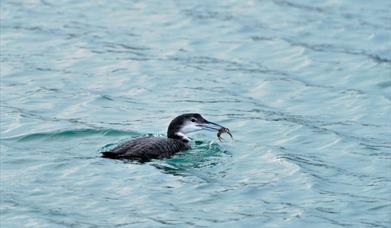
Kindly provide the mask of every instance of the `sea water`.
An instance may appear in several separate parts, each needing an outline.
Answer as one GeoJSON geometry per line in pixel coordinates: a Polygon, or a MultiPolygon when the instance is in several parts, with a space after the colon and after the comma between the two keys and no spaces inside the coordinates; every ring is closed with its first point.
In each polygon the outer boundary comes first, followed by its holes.
{"type": "Polygon", "coordinates": [[[0,17],[1,83],[1,133],[0,137],[1,165],[1,227],[277,227],[391,227],[391,2],[385,1],[328,0],[324,1],[284,0],[204,1],[128,1],[2,0],[0,17]],[[214,133],[202,132],[193,135],[193,149],[167,159],[142,164],[101,158],[100,152],[132,138],[149,134],[165,136],[168,124],[176,115],[196,111],[209,120],[230,128],[234,138],[219,142],[214,133]]]}

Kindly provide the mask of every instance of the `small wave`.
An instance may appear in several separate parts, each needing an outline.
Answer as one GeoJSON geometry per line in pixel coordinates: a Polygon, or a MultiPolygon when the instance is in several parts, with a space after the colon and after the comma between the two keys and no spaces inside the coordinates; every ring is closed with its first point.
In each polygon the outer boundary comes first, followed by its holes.
{"type": "Polygon", "coordinates": [[[193,167],[199,167],[200,163],[202,163],[214,157],[219,157],[225,150],[218,144],[213,142],[195,141],[195,145],[191,146],[193,147],[192,149],[178,154],[174,156],[166,161],[172,165],[181,165],[179,166],[186,165],[190,165],[193,167]]]}
{"type": "Polygon", "coordinates": [[[170,174],[176,176],[194,176],[207,181],[211,178],[206,178],[195,170],[205,167],[211,167],[216,165],[221,164],[221,160],[224,159],[224,155],[230,155],[230,153],[218,144],[213,142],[207,141],[195,141],[192,149],[185,151],[179,153],[167,159],[161,160],[152,161],[151,165],[161,170],[165,173],[170,174]]]}
{"type": "Polygon", "coordinates": [[[128,131],[112,129],[71,129],[69,130],[55,131],[34,133],[4,138],[2,140],[28,141],[46,139],[66,138],[70,138],[83,137],[95,135],[116,136],[123,136],[127,135],[134,136],[139,134],[133,131],[128,131]]]}

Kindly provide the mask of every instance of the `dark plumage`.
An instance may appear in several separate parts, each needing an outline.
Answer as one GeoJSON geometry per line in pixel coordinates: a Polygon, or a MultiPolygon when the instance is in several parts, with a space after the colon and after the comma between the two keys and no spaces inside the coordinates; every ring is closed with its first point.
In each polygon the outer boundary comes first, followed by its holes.
{"type": "Polygon", "coordinates": [[[128,159],[135,160],[144,161],[152,159],[157,159],[169,157],[176,153],[180,151],[186,150],[191,148],[189,144],[180,140],[176,139],[167,138],[159,137],[152,137],[148,137],[136,138],[131,140],[117,147],[110,151],[102,153],[104,157],[118,159],[128,159]]]}
{"type": "Polygon", "coordinates": [[[153,159],[167,158],[180,151],[190,149],[190,138],[186,136],[186,134],[192,132],[204,129],[216,130],[217,131],[223,127],[219,125],[205,120],[200,114],[194,113],[180,115],[173,119],[169,125],[167,133],[167,138],[161,137],[152,137],[154,136],[137,138],[131,140],[109,151],[102,152],[102,156],[106,158],[119,159],[126,159],[142,161],[147,161],[153,159]]]}

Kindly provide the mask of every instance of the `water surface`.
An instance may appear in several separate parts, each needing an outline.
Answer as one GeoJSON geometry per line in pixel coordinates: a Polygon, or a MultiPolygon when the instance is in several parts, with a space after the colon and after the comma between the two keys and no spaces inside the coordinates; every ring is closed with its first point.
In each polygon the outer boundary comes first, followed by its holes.
{"type": "Polygon", "coordinates": [[[2,0],[1,5],[1,121],[0,149],[1,153],[1,227],[166,227],[172,225],[180,227],[311,227],[372,227],[390,227],[391,201],[391,5],[389,1],[355,1],[351,0],[303,1],[268,0],[262,1],[120,1],[2,0]],[[200,112],[205,118],[231,128],[235,141],[219,142],[214,134],[202,133],[195,135],[194,149],[165,160],[142,164],[100,158],[99,151],[128,139],[148,134],[165,135],[167,125],[174,116],[188,112],[200,112]]]}

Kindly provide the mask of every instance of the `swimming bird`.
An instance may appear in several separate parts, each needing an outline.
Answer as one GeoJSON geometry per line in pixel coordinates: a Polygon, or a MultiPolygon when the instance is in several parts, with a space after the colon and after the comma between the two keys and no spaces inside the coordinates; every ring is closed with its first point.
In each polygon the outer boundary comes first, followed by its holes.
{"type": "Polygon", "coordinates": [[[155,159],[167,158],[181,151],[187,150],[191,148],[190,144],[191,138],[186,134],[202,130],[210,130],[219,132],[222,129],[227,129],[220,125],[206,120],[199,113],[186,113],[188,114],[183,114],[176,117],[170,122],[167,132],[167,137],[157,137],[151,136],[136,138],[116,147],[110,151],[102,152],[102,156],[106,158],[117,159],[124,159],[135,160],[143,162],[155,159]]]}

